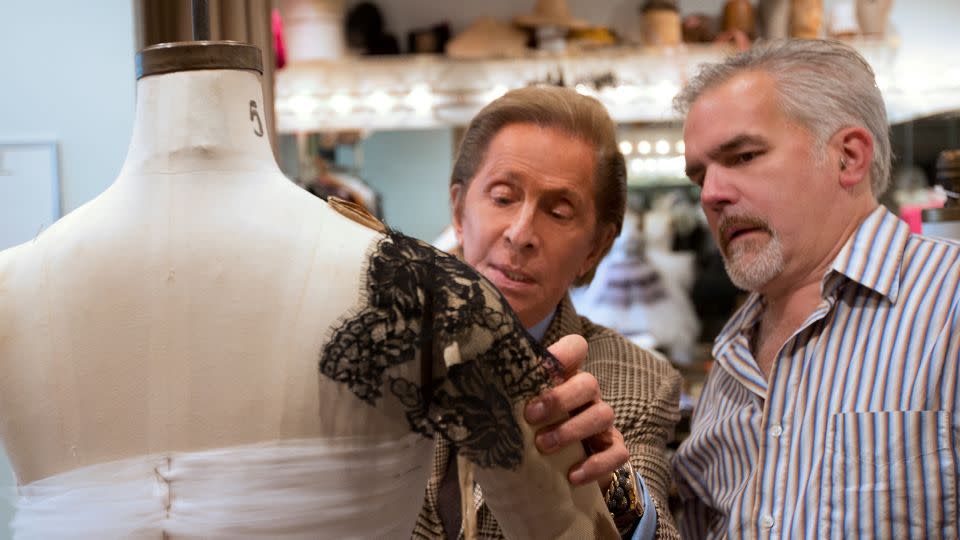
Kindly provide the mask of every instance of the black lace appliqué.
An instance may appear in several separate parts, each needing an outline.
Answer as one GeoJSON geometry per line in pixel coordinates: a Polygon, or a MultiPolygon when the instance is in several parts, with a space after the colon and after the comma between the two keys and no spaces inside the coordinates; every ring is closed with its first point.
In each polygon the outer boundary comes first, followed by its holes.
{"type": "Polygon", "coordinates": [[[460,260],[392,230],[377,245],[369,261],[366,284],[367,302],[357,313],[337,326],[320,357],[320,373],[345,385],[361,399],[374,406],[387,390],[402,402],[411,429],[431,437],[437,432],[451,441],[478,466],[514,469],[521,463],[523,452],[522,434],[513,413],[513,404],[539,394],[560,371],[558,361],[523,330],[522,326],[498,290],[460,260]],[[390,368],[416,360],[440,367],[422,388],[416,381],[392,375],[390,368]],[[462,361],[447,368],[443,367],[444,350],[456,346],[462,361]]]}

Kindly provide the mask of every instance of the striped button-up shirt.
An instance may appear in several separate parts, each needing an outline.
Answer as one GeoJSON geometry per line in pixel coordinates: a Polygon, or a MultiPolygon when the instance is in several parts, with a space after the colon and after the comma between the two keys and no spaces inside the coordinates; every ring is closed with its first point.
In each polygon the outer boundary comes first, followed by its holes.
{"type": "Polygon", "coordinates": [[[694,415],[690,436],[679,449],[674,462],[682,498],[686,499],[681,531],[685,538],[958,538],[958,483],[960,479],[960,397],[957,392],[960,363],[960,244],[916,235],[894,215],[879,206],[854,232],[822,280],[822,302],[779,352],[766,379],[751,352],[749,337],[762,316],[763,299],[754,293],[721,332],[712,351],[716,360],[694,415]]]}

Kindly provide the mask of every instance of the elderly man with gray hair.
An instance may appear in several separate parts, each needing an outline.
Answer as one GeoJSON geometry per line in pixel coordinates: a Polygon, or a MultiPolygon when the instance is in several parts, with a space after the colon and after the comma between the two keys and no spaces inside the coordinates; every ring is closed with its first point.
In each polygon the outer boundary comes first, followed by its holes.
{"type": "MultiPolygon", "coordinates": [[[[578,334],[588,351],[582,363],[564,364],[566,380],[526,405],[526,421],[539,426],[535,446],[547,456],[565,447],[587,446],[591,455],[571,468],[568,477],[572,485],[597,484],[622,538],[670,540],[678,537],[667,503],[670,469],[666,446],[678,419],[679,375],[667,361],[635,345],[617,333],[578,315],[567,292],[574,285],[588,284],[622,226],[626,204],[626,168],[616,140],[616,126],[600,101],[564,87],[531,87],[514,90],[488,104],[473,118],[461,141],[450,183],[453,226],[463,259],[489,280],[504,296],[522,324],[536,340],[548,346],[565,335],[578,334]]],[[[490,507],[505,500],[487,500],[480,483],[470,482],[469,465],[456,455],[452,441],[438,437],[432,475],[425,490],[424,505],[412,538],[499,540],[506,537],[490,507]]],[[[532,522],[532,531],[548,524],[532,522]]]]}
{"type": "Polygon", "coordinates": [[[686,116],[684,135],[688,178],[701,187],[701,203],[734,284],[753,293],[720,333],[713,350],[716,361],[694,415],[691,434],[675,455],[674,465],[685,506],[680,531],[688,538],[957,538],[960,416],[960,244],[915,234],[876,200],[888,186],[891,154],[884,104],[869,64],[848,45],[826,40],[763,43],[722,63],[704,67],[675,100],[686,116]]]}

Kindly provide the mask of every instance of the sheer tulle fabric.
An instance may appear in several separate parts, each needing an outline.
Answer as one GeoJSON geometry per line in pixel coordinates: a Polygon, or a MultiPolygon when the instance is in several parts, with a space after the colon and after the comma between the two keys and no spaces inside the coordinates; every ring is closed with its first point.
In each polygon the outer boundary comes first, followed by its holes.
{"type": "Polygon", "coordinates": [[[432,441],[413,434],[395,442],[371,444],[354,441],[304,440],[227,448],[200,452],[153,455],[85,467],[20,487],[17,513],[12,524],[15,539],[130,539],[229,538],[233,539],[408,538],[423,498],[411,495],[422,493],[429,474],[432,441]]]}

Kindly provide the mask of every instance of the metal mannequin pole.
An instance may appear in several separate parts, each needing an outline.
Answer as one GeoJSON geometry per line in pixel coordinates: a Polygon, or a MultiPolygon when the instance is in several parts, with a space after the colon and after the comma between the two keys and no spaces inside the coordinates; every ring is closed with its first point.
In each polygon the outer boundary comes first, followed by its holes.
{"type": "Polygon", "coordinates": [[[209,5],[208,0],[191,0],[192,14],[192,24],[193,40],[198,41],[206,41],[210,40],[210,28],[209,5]]]}

